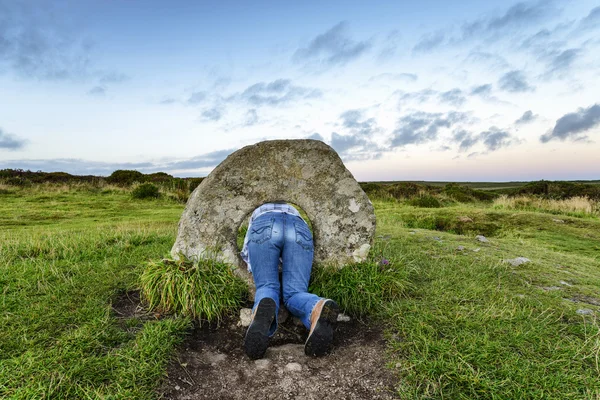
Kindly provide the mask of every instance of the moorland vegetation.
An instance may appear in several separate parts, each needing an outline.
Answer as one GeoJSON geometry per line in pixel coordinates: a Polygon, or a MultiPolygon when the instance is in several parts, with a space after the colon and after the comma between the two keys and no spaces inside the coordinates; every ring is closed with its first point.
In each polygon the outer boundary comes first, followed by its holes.
{"type": "MultiPolygon", "coordinates": [[[[514,184],[427,184],[413,182],[361,183],[375,206],[378,228],[369,260],[340,270],[316,265],[310,289],[323,296],[335,298],[348,315],[385,327],[389,367],[399,377],[396,389],[401,398],[600,399],[600,331],[598,321],[600,309],[600,184],[543,181],[514,184]],[[510,262],[519,256],[529,260],[520,264],[510,262]]],[[[125,171],[106,177],[79,177],[66,174],[7,170],[0,171],[0,390],[0,398],[18,399],[41,398],[154,398],[169,361],[176,355],[177,347],[194,323],[227,320],[247,301],[247,288],[226,265],[207,260],[194,263],[167,259],[184,203],[198,180],[174,178],[162,173],[148,175],[125,171]],[[142,294],[141,312],[122,316],[114,305],[124,295],[142,294]],[[133,193],[143,185],[152,185],[159,194],[138,198],[133,193]]]]}

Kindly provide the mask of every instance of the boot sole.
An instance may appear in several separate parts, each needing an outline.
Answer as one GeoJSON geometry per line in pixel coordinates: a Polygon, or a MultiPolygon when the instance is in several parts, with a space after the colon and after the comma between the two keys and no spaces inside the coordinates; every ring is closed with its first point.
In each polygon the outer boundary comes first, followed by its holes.
{"type": "Polygon", "coordinates": [[[317,357],[325,355],[328,351],[333,340],[333,334],[337,323],[337,319],[339,312],[339,307],[333,300],[327,300],[324,305],[315,327],[305,343],[305,354],[309,356],[317,357]]]}
{"type": "Polygon", "coordinates": [[[267,298],[261,300],[257,306],[254,317],[247,331],[244,341],[244,348],[247,355],[252,359],[258,359],[263,357],[268,346],[269,338],[268,333],[275,318],[276,304],[273,299],[267,298]]]}

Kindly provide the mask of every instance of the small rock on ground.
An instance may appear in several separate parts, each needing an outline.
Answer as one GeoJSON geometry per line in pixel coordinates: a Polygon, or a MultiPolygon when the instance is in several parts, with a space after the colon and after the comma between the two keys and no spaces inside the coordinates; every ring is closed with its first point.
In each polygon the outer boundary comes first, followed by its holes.
{"type": "Polygon", "coordinates": [[[489,241],[485,236],[481,235],[478,235],[474,238],[480,242],[485,243],[489,243],[489,241]]]}
{"type": "Polygon", "coordinates": [[[240,311],[240,325],[243,327],[248,327],[250,324],[252,318],[251,313],[252,315],[252,310],[249,308],[242,308],[240,311]]]}
{"type": "Polygon", "coordinates": [[[507,259],[503,261],[510,264],[513,266],[518,266],[522,264],[530,262],[531,260],[527,258],[523,257],[519,257],[512,259],[507,259]]]}
{"type": "Polygon", "coordinates": [[[457,249],[459,251],[464,251],[465,249],[465,247],[463,246],[458,246],[457,249]]]}
{"type": "Polygon", "coordinates": [[[302,365],[298,363],[294,362],[293,362],[286,364],[285,367],[284,367],[286,371],[291,372],[298,372],[302,371],[302,365]]]}
{"type": "Polygon", "coordinates": [[[560,219],[552,219],[553,222],[558,223],[565,223],[565,221],[560,219]]]}
{"type": "Polygon", "coordinates": [[[589,309],[578,309],[576,312],[577,314],[582,315],[593,315],[593,310],[589,309]]]}

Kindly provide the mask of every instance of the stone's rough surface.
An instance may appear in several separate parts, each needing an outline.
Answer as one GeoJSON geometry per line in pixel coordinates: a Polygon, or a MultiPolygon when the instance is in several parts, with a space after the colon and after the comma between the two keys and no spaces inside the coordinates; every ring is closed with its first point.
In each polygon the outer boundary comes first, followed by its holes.
{"type": "Polygon", "coordinates": [[[237,233],[241,224],[248,219],[252,211],[262,204],[274,201],[286,201],[297,205],[305,211],[312,224],[315,246],[314,261],[318,263],[339,265],[362,261],[366,258],[371,247],[376,225],[374,210],[370,201],[334,150],[323,142],[315,140],[272,140],[245,147],[231,154],[204,179],[191,195],[180,221],[177,239],[171,251],[172,256],[177,258],[181,255],[191,259],[210,256],[235,265],[239,274],[252,282],[239,255],[236,242],[237,233]]]}

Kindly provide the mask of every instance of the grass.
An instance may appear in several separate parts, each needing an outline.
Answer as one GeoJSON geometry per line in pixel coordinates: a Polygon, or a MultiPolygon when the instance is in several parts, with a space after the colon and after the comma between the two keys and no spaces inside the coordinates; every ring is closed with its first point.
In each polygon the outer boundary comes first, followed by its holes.
{"type": "Polygon", "coordinates": [[[561,200],[547,199],[529,196],[523,196],[509,197],[504,195],[494,200],[494,206],[498,208],[539,211],[574,216],[600,216],[600,201],[595,201],[585,197],[578,196],[561,200]]]}
{"type": "Polygon", "coordinates": [[[193,262],[183,260],[175,261],[165,259],[159,262],[149,262],[140,278],[142,292],[147,300],[150,308],[159,310],[164,313],[172,313],[187,316],[200,321],[220,321],[223,316],[234,313],[239,309],[248,296],[247,286],[241,279],[234,275],[232,267],[226,264],[208,258],[193,262]]]}
{"type": "MultiPolygon", "coordinates": [[[[600,295],[600,217],[561,210],[497,208],[490,203],[442,202],[443,208],[425,208],[405,202],[373,199],[379,227],[370,260],[360,265],[340,270],[315,267],[311,289],[336,300],[352,315],[374,314],[386,327],[389,368],[396,372],[399,397],[410,399],[600,399],[600,333],[598,322],[600,295]],[[503,260],[526,256],[531,262],[514,267],[503,260]],[[483,233],[490,242],[482,244],[474,237],[483,233]],[[583,309],[593,310],[591,316],[577,313],[583,309]]],[[[214,291],[196,291],[200,284],[214,281],[216,290],[223,289],[230,278],[225,266],[213,264],[201,265],[154,262],[169,252],[184,205],[167,195],[155,200],[133,200],[129,190],[113,187],[104,188],[32,186],[24,189],[0,185],[0,398],[15,399],[50,398],[107,398],[156,399],[156,389],[192,318],[166,314],[122,321],[110,307],[120,293],[146,286],[156,289],[146,297],[157,306],[163,297],[171,303],[188,304],[197,292],[199,308],[188,314],[213,318],[235,308],[243,287],[235,285],[214,310],[206,308],[214,291]],[[195,282],[195,287],[182,288],[178,281],[195,282]]]]}

